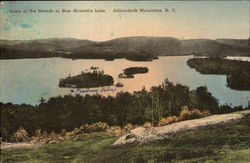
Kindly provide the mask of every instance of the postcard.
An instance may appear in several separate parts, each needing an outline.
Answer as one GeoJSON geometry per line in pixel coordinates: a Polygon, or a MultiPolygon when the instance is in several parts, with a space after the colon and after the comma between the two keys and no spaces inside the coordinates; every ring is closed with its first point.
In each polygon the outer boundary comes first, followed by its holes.
{"type": "Polygon", "coordinates": [[[249,1],[61,1],[0,1],[0,82],[1,134],[1,162],[132,162],[250,162],[250,52],[249,1]]]}

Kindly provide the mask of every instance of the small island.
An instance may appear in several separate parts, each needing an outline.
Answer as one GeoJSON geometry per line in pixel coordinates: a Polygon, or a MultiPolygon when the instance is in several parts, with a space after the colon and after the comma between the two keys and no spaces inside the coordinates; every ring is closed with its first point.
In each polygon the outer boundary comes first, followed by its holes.
{"type": "Polygon", "coordinates": [[[107,74],[104,74],[104,71],[99,69],[98,67],[94,67],[92,66],[88,72],[88,70],[84,71],[86,72],[82,71],[81,74],[74,76],[69,76],[63,79],[60,79],[59,83],[59,87],[78,88],[87,88],[104,86],[108,86],[113,85],[114,81],[113,77],[107,74]]]}
{"type": "Polygon", "coordinates": [[[119,87],[123,87],[124,86],[123,83],[119,82],[114,86],[119,87]]]}
{"type": "Polygon", "coordinates": [[[145,73],[147,73],[149,71],[147,67],[131,67],[127,68],[122,71],[125,71],[117,76],[120,78],[134,78],[134,74],[145,73]]]}
{"type": "Polygon", "coordinates": [[[212,58],[193,58],[188,60],[187,63],[189,67],[194,68],[199,72],[202,74],[216,74],[227,75],[227,86],[233,89],[240,90],[250,90],[250,62],[246,61],[232,60],[215,57],[210,57],[212,58]]]}

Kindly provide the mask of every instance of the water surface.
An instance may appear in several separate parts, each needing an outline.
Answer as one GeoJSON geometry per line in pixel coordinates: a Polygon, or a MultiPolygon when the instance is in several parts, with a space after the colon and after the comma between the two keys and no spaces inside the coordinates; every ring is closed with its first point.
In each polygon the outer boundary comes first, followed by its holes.
{"type": "MultiPolygon", "coordinates": [[[[121,88],[116,88],[112,86],[109,88],[116,89],[115,91],[103,92],[100,94],[109,95],[114,95],[120,91],[127,91],[131,92],[139,90],[143,88],[149,89],[153,86],[160,85],[164,80],[167,77],[171,82],[178,83],[189,86],[191,90],[201,86],[207,86],[209,91],[219,100],[220,104],[232,104],[233,106],[240,105],[246,106],[250,100],[250,91],[244,91],[232,90],[226,86],[226,75],[203,75],[187,66],[186,61],[192,56],[167,56],[165,57],[159,57],[159,59],[151,62],[136,62],[123,59],[117,59],[113,61],[107,61],[99,59],[84,59],[74,60],[62,58],[25,59],[5,60],[0,60],[1,70],[0,83],[1,89],[0,102],[11,102],[17,104],[25,103],[34,105],[39,103],[39,99],[42,97],[47,98],[60,95],[71,94],[76,94],[75,92],[71,92],[72,89],[68,88],[59,88],[58,83],[60,79],[66,77],[70,74],[73,76],[78,74],[83,70],[88,69],[92,66],[97,66],[104,70],[104,72],[113,76],[116,83],[121,81],[125,86],[121,88]],[[145,66],[149,68],[149,72],[145,74],[136,74],[134,79],[119,79],[118,75],[124,69],[133,66],[145,66]]],[[[86,93],[80,93],[84,95],[86,93]]]]}

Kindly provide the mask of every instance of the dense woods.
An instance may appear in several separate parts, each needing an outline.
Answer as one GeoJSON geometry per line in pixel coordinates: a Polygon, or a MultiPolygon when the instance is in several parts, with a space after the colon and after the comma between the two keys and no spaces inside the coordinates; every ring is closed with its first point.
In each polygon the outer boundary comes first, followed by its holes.
{"type": "Polygon", "coordinates": [[[89,71],[84,72],[83,70],[80,75],[73,76],[69,76],[63,79],[60,79],[59,83],[59,87],[68,87],[83,88],[87,88],[104,86],[108,86],[113,85],[114,81],[113,77],[107,74],[104,74],[104,71],[99,69],[98,67],[94,67],[92,66],[89,71]]]}
{"type": "Polygon", "coordinates": [[[3,47],[0,46],[0,59],[13,59],[30,58],[44,58],[55,57],[59,57],[60,55],[60,53],[49,51],[31,50],[33,49],[27,50],[19,49],[3,47]]]}
{"type": "Polygon", "coordinates": [[[99,59],[112,60],[120,58],[124,58],[128,60],[135,61],[152,61],[153,59],[157,59],[157,56],[145,51],[136,52],[132,51],[115,51],[117,50],[111,51],[98,51],[91,49],[92,50],[87,49],[87,51],[73,52],[68,54],[66,53],[60,55],[65,58],[80,59],[99,59]]]}
{"type": "Polygon", "coordinates": [[[220,74],[227,75],[227,84],[229,88],[240,90],[250,90],[250,62],[245,61],[231,60],[215,57],[211,57],[213,58],[193,58],[188,60],[187,63],[191,68],[195,68],[196,70],[197,71],[203,74],[220,74]]]}
{"type": "Polygon", "coordinates": [[[213,114],[229,112],[242,109],[242,107],[232,108],[229,106],[219,106],[217,100],[208,92],[206,86],[199,87],[195,90],[189,90],[189,87],[178,84],[176,85],[166,80],[162,85],[153,87],[148,91],[144,89],[133,93],[123,92],[119,92],[115,97],[111,96],[89,95],[84,96],[76,95],[75,96],[69,95],[53,97],[46,100],[42,98],[39,105],[34,106],[25,104],[19,105],[8,103],[1,103],[1,134],[4,141],[13,141],[13,136],[16,131],[22,127],[27,131],[29,135],[33,136],[38,129],[49,133],[54,132],[60,132],[63,130],[70,131],[84,124],[89,124],[101,121],[101,122],[105,122],[109,125],[115,125],[124,126],[128,123],[137,124],[142,124],[146,122],[158,123],[161,117],[177,115],[180,113],[182,106],[187,106],[191,109],[198,109],[202,111],[206,110],[213,114]]]}
{"type": "Polygon", "coordinates": [[[86,51],[74,52],[68,54],[66,53],[65,53],[60,56],[64,58],[81,59],[100,59],[111,60],[120,58],[124,58],[124,56],[125,54],[121,52],[114,52],[116,51],[109,52],[101,51],[89,50],[87,49],[86,51]]]}

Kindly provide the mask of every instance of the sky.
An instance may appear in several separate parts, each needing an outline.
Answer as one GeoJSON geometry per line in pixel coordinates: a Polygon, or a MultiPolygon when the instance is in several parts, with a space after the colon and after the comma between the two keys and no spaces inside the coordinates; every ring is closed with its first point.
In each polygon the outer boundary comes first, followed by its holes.
{"type": "Polygon", "coordinates": [[[62,2],[52,1],[48,2],[44,1],[30,1],[8,2],[0,2],[0,39],[17,40],[25,40],[49,38],[62,38],[66,37],[91,40],[96,41],[104,41],[120,37],[135,36],[146,36],[175,37],[181,39],[204,38],[212,39],[223,38],[227,38],[244,39],[249,38],[249,1],[159,1],[108,1],[110,2],[100,1],[89,2],[83,1],[60,1],[62,2]],[[71,10],[76,9],[104,9],[105,13],[54,13],[29,13],[30,9],[36,10],[41,9],[49,9],[61,11],[63,9],[71,10]],[[112,11],[115,9],[160,9],[165,10],[165,8],[171,11],[173,7],[176,12],[148,12],[126,13],[116,13],[112,11]],[[10,10],[21,10],[21,13],[11,13],[10,10]],[[23,12],[27,9],[27,13],[23,12]]]}

